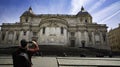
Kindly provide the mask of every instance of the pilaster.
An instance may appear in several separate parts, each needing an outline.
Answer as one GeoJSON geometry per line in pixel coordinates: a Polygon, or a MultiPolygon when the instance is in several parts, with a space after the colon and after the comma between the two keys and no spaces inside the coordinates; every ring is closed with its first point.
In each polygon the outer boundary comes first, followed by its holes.
{"type": "Polygon", "coordinates": [[[13,39],[13,43],[11,44],[15,45],[16,39],[16,31],[14,31],[13,39]]]}
{"type": "Polygon", "coordinates": [[[86,40],[85,45],[88,46],[88,38],[89,40],[88,36],[88,32],[86,30],[85,33],[85,42],[86,40]]]}
{"type": "Polygon", "coordinates": [[[2,35],[2,31],[0,29],[0,43],[1,45],[2,35]]]}
{"type": "Polygon", "coordinates": [[[103,39],[103,35],[101,31],[100,34],[100,38],[101,46],[104,45],[103,39]]]}
{"type": "Polygon", "coordinates": [[[93,45],[95,45],[95,36],[93,31],[92,34],[92,39],[93,43],[92,41],[93,45]]]}
{"type": "Polygon", "coordinates": [[[23,31],[24,30],[20,31],[19,42],[20,45],[20,42],[23,38],[23,31]]]}
{"type": "Polygon", "coordinates": [[[8,31],[6,31],[5,36],[4,43],[7,44],[8,42],[8,31]]]}

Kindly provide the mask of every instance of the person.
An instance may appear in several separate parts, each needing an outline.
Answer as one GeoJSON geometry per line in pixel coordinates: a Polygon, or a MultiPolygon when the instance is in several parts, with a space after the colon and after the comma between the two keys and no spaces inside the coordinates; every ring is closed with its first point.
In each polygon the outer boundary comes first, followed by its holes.
{"type": "Polygon", "coordinates": [[[31,43],[26,41],[27,40],[23,39],[20,41],[21,45],[15,52],[14,51],[12,55],[13,61],[13,67],[32,67],[32,63],[31,59],[34,53],[37,53],[35,52],[39,51],[39,47],[36,41],[33,41],[31,42],[34,46],[35,47],[30,48],[28,45],[28,43],[31,43]]]}

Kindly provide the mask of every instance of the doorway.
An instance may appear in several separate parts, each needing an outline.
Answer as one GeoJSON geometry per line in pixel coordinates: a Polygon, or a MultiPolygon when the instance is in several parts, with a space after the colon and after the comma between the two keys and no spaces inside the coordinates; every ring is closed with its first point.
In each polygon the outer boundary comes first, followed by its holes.
{"type": "Polygon", "coordinates": [[[85,46],[85,40],[83,40],[81,41],[82,47],[83,49],[85,46]]]}

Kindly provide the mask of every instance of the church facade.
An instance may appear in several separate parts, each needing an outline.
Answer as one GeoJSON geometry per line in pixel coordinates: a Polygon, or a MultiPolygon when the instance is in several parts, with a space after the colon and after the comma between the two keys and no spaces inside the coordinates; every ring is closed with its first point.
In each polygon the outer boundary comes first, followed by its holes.
{"type": "Polygon", "coordinates": [[[0,38],[0,45],[7,46],[17,46],[19,43],[21,39],[26,39],[27,41],[31,41],[32,39],[36,39],[40,46],[41,45],[58,45],[72,47],[90,47],[102,49],[106,49],[108,48],[107,39],[107,26],[105,24],[101,24],[93,23],[92,21],[92,17],[82,6],[80,13],[79,11],[77,15],[73,15],[55,14],[34,14],[31,7],[28,10],[23,13],[20,17],[20,22],[12,23],[4,23],[1,25],[0,38]]]}

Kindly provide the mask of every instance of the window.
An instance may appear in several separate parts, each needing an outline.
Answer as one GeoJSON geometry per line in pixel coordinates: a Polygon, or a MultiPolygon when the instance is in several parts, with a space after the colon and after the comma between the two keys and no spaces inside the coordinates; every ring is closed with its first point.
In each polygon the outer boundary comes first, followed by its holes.
{"type": "Polygon", "coordinates": [[[85,21],[86,24],[88,22],[86,18],[85,21]]]}
{"type": "Polygon", "coordinates": [[[45,34],[45,27],[43,27],[43,32],[41,33],[45,34]]]}
{"type": "Polygon", "coordinates": [[[106,36],[107,35],[103,34],[103,41],[106,41],[106,36]]]}
{"type": "Polygon", "coordinates": [[[26,35],[26,31],[24,31],[24,37],[26,35]]]}
{"type": "Polygon", "coordinates": [[[4,32],[2,35],[2,40],[4,40],[5,36],[4,32]]]}
{"type": "Polygon", "coordinates": [[[19,38],[19,34],[16,35],[16,40],[20,39],[19,38]]]}
{"type": "Polygon", "coordinates": [[[61,27],[61,34],[64,34],[64,29],[65,28],[61,27]]]}
{"type": "Polygon", "coordinates": [[[28,18],[26,18],[25,21],[28,22],[28,18]]]}

